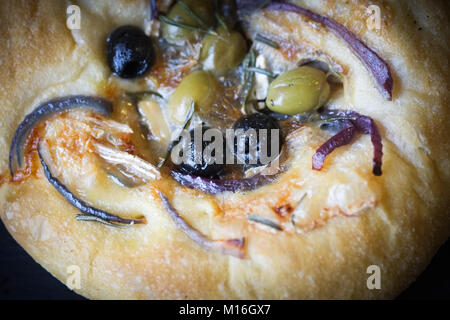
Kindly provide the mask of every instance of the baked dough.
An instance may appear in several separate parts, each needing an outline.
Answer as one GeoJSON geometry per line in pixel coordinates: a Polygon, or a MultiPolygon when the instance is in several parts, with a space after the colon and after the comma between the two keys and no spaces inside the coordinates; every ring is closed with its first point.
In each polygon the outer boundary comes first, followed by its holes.
{"type": "MultiPolygon", "coordinates": [[[[344,1],[306,0],[297,2],[318,13],[332,17],[355,33],[389,63],[394,77],[393,101],[386,101],[379,93],[370,75],[344,42],[323,27],[295,14],[266,12],[249,17],[249,31],[266,28],[298,49],[299,55],[312,48],[321,50],[342,66],[345,79],[343,98],[334,102],[336,106],[370,116],[378,123],[383,140],[383,176],[375,177],[370,170],[372,148],[369,136],[360,136],[351,144],[337,150],[327,158],[327,166],[321,171],[311,171],[311,158],[315,150],[326,138],[326,134],[312,126],[304,126],[288,144],[292,154],[289,169],[277,182],[248,193],[229,193],[213,196],[183,187],[167,176],[157,182],[130,189],[108,184],[86,155],[86,165],[62,152],[58,161],[71,161],[73,171],[80,177],[77,188],[88,200],[127,217],[142,214],[149,224],[123,229],[114,229],[101,224],[81,222],[74,219],[78,211],[63,199],[46,179],[40,166],[36,174],[20,182],[11,182],[7,169],[8,152],[14,131],[26,115],[43,102],[56,97],[77,94],[113,97],[110,72],[106,64],[104,41],[111,30],[126,23],[148,28],[148,2],[135,0],[105,1],[77,1],[82,13],[81,31],[70,31],[66,26],[66,2],[57,0],[31,1],[0,1],[0,148],[0,215],[11,235],[41,265],[65,284],[69,265],[80,266],[82,287],[75,292],[92,299],[375,299],[395,297],[418,276],[450,233],[450,149],[447,139],[449,127],[449,6],[445,1],[344,1]],[[204,249],[178,229],[162,205],[158,190],[168,192],[173,204],[194,227],[212,239],[246,237],[246,259],[240,259],[204,249]],[[365,9],[375,2],[381,9],[382,30],[367,30],[365,9]],[[245,220],[247,212],[275,219],[285,228],[282,232],[263,227],[245,220]],[[381,289],[369,290],[367,286],[367,267],[377,264],[381,271],[381,289]],[[296,213],[296,229],[290,222],[289,215],[276,214],[293,209],[303,197],[296,213]],[[87,190],[92,186],[104,189],[93,197],[87,190]]],[[[64,118],[49,123],[49,136],[57,136],[64,118]]]]}

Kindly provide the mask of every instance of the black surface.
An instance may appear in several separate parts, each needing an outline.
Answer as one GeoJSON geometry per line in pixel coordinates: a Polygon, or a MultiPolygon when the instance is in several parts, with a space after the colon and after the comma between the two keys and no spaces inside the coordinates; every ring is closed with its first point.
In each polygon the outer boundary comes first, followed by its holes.
{"type": "MultiPolygon", "coordinates": [[[[69,290],[66,286],[57,280],[31,258],[14,240],[9,234],[2,223],[0,221],[0,300],[9,299],[83,299],[82,297],[69,290]]],[[[410,287],[410,288],[400,295],[398,299],[450,299],[450,240],[441,248],[426,270],[410,287]]]]}

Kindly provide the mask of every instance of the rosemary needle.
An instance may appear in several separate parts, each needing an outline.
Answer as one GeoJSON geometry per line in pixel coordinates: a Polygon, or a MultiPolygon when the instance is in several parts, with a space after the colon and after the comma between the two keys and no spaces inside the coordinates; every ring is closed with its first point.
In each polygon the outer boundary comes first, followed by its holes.
{"type": "Polygon", "coordinates": [[[280,47],[277,43],[265,37],[258,33],[255,37],[255,41],[257,41],[265,44],[275,49],[279,49],[280,47]]]}
{"type": "Polygon", "coordinates": [[[201,27],[206,30],[209,29],[209,28],[203,20],[183,1],[181,0],[176,1],[181,5],[186,12],[193,18],[194,18],[201,27]]]}
{"type": "Polygon", "coordinates": [[[165,23],[171,25],[191,31],[204,33],[214,35],[218,36],[217,35],[217,33],[211,30],[206,30],[198,27],[185,24],[171,19],[165,16],[160,16],[160,20],[161,20],[165,23]]]}
{"type": "Polygon", "coordinates": [[[268,219],[250,214],[247,214],[247,219],[254,222],[266,225],[266,226],[270,227],[279,231],[283,231],[283,228],[279,225],[272,221],[268,219]]]}
{"type": "Polygon", "coordinates": [[[298,202],[292,213],[291,218],[291,222],[295,229],[299,229],[298,228],[295,222],[296,214],[297,209],[301,203],[302,203],[305,198],[307,194],[306,192],[305,192],[298,202]]]}
{"type": "Polygon", "coordinates": [[[248,67],[244,69],[249,72],[254,72],[262,74],[267,76],[271,78],[275,78],[275,74],[274,76],[271,72],[264,69],[253,67],[248,67]]]}
{"type": "Polygon", "coordinates": [[[167,151],[163,159],[158,163],[157,168],[161,168],[165,163],[166,162],[168,157],[174,146],[174,142],[178,140],[179,136],[180,137],[183,130],[186,130],[187,127],[194,114],[195,110],[195,103],[196,102],[192,101],[190,108],[188,111],[185,121],[181,129],[177,134],[175,138],[171,140],[167,151]]]}
{"type": "Polygon", "coordinates": [[[215,13],[215,15],[216,19],[221,26],[225,29],[228,34],[230,33],[228,27],[222,17],[217,13],[215,13]]]}

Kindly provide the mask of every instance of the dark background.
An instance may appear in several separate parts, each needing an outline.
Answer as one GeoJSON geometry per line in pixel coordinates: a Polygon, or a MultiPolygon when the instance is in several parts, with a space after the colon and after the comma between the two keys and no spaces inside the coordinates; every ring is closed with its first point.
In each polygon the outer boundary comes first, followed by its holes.
{"type": "MultiPolygon", "coordinates": [[[[52,276],[39,265],[21,248],[9,234],[2,223],[0,221],[0,300],[11,299],[85,299],[71,291],[63,284],[52,276]]],[[[447,241],[440,249],[425,272],[403,293],[397,299],[450,299],[450,241],[447,241]]]]}

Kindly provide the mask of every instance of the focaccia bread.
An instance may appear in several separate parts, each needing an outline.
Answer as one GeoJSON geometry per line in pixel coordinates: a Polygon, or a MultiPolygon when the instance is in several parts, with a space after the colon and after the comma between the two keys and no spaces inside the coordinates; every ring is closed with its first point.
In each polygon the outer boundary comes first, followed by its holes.
{"type": "MultiPolygon", "coordinates": [[[[216,191],[212,182],[199,189],[174,177],[173,165],[168,163],[156,168],[181,120],[170,101],[183,79],[197,70],[212,67],[202,57],[202,37],[215,35],[197,33],[189,44],[164,45],[165,28],[162,16],[170,17],[171,1],[156,1],[161,15],[151,20],[149,1],[138,0],[96,1],[0,1],[0,217],[13,237],[37,262],[65,284],[77,265],[82,278],[75,292],[92,299],[358,299],[393,298],[415,280],[450,233],[450,150],[448,142],[449,117],[449,9],[446,1],[336,1],[316,0],[290,1],[314,13],[332,19],[355,35],[389,67],[390,75],[375,72],[370,64],[330,24],[273,4],[261,9],[253,7],[257,1],[237,1],[239,10],[237,29],[247,40],[237,48],[254,49],[257,67],[278,75],[309,61],[320,61],[328,66],[328,74],[338,79],[322,109],[346,110],[351,123],[371,119],[382,140],[382,173],[374,170],[374,137],[360,129],[350,142],[328,154],[320,171],[312,169],[314,153],[334,134],[315,121],[283,120],[290,129],[283,132],[282,169],[257,188],[216,191]],[[124,79],[112,72],[107,54],[107,39],[114,29],[131,24],[151,35],[156,62],[148,72],[136,79],[124,79]],[[26,133],[22,163],[11,175],[8,165],[10,149],[17,128],[32,111],[52,100],[70,96],[92,97],[105,110],[112,105],[111,117],[89,110],[72,110],[50,115],[26,133]],[[91,208],[121,219],[82,221],[94,217],[73,206],[55,185],[58,181],[91,208]],[[80,7],[81,30],[68,29],[66,8],[72,4],[80,7]],[[375,4],[380,14],[380,28],[368,28],[369,6],[375,4]],[[380,288],[370,289],[367,284],[373,265],[380,267],[380,288]],[[143,118],[149,140],[140,132],[143,118]],[[259,35],[272,40],[265,43],[254,39],[259,35]]],[[[212,95],[215,106],[198,117],[223,131],[241,116],[239,91],[229,93],[233,86],[212,95]]],[[[250,97],[256,98],[267,90],[267,75],[248,72],[248,56],[234,67],[255,81],[250,97]]],[[[214,68],[206,90],[224,85],[214,68]]],[[[218,59],[228,59],[226,48],[218,59]]]]}

